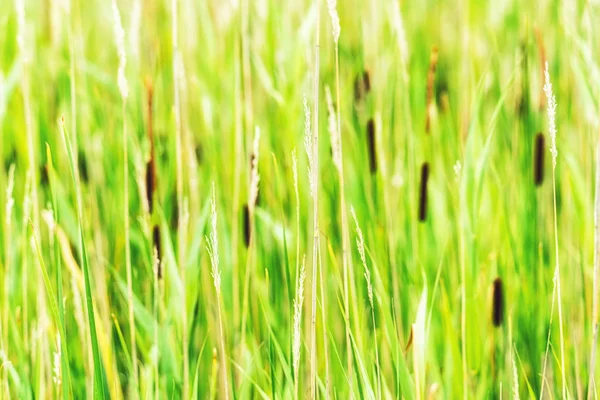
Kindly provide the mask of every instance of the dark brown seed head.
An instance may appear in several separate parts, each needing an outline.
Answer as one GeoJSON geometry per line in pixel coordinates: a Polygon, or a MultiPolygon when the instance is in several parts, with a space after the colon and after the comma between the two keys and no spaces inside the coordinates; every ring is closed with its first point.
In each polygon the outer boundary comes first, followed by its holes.
{"type": "Polygon", "coordinates": [[[85,183],[87,183],[89,178],[88,176],[88,172],[87,163],[85,155],[82,151],[79,151],[78,156],[77,162],[78,162],[79,175],[81,180],[85,183]]]}
{"type": "Polygon", "coordinates": [[[40,184],[45,187],[46,186],[48,185],[49,181],[48,165],[46,164],[45,164],[40,167],[40,184]]]}
{"type": "Polygon", "coordinates": [[[427,188],[429,176],[429,166],[428,161],[422,164],[421,173],[420,189],[419,198],[419,221],[423,222],[426,220],[427,212],[427,188]]]}
{"type": "Polygon", "coordinates": [[[145,82],[147,94],[147,132],[150,148],[150,158],[146,166],[146,193],[150,215],[153,211],[154,196],[156,187],[156,171],[153,126],[153,88],[151,79],[147,76],[145,82]]]}
{"type": "Polygon", "coordinates": [[[499,327],[502,325],[504,316],[504,301],[503,286],[501,278],[496,278],[493,283],[493,297],[492,318],[492,322],[495,327],[499,327]]]}
{"type": "Polygon", "coordinates": [[[371,117],[367,124],[367,142],[369,158],[369,162],[370,170],[371,174],[375,174],[377,171],[377,158],[375,142],[375,126],[374,121],[371,117]]]}
{"type": "Polygon", "coordinates": [[[246,248],[248,248],[250,243],[251,233],[251,226],[250,213],[249,209],[248,204],[244,204],[243,209],[243,219],[244,239],[244,243],[246,248]]]}
{"type": "Polygon", "coordinates": [[[366,69],[363,73],[363,86],[365,93],[365,95],[368,95],[371,89],[371,85],[369,72],[366,69]]]}
{"type": "Polygon", "coordinates": [[[147,163],[146,168],[146,193],[149,209],[150,214],[152,214],[153,210],[154,195],[156,186],[156,175],[155,168],[154,159],[150,159],[147,163]]]}
{"type": "Polygon", "coordinates": [[[544,162],[545,146],[545,142],[543,133],[537,133],[535,143],[534,168],[534,181],[536,186],[540,186],[543,182],[544,176],[544,162]]]}
{"type": "Polygon", "coordinates": [[[161,251],[160,230],[158,225],[154,225],[152,239],[153,237],[153,253],[156,254],[157,260],[158,260],[157,265],[157,275],[158,279],[162,279],[162,271],[161,262],[162,256],[161,251]]]}
{"type": "Polygon", "coordinates": [[[362,74],[358,74],[355,79],[354,86],[354,95],[355,105],[358,105],[364,101],[368,95],[371,89],[371,85],[369,72],[366,69],[362,74]]]}

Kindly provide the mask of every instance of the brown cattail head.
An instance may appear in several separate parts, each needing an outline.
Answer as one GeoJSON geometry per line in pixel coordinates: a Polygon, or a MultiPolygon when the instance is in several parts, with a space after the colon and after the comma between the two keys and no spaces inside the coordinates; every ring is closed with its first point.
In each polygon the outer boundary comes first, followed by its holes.
{"type": "Polygon", "coordinates": [[[42,164],[44,165],[40,166],[40,184],[45,187],[48,185],[49,181],[49,176],[48,165],[46,164],[42,164]]]}
{"type": "Polygon", "coordinates": [[[495,327],[499,327],[502,325],[504,316],[504,297],[502,280],[499,277],[494,280],[493,285],[493,293],[492,318],[492,322],[495,327]]]}
{"type": "Polygon", "coordinates": [[[367,142],[369,158],[369,162],[370,170],[371,174],[375,174],[377,171],[377,158],[375,142],[375,124],[372,118],[367,122],[367,142]]]}
{"type": "Polygon", "coordinates": [[[362,74],[358,74],[355,79],[354,86],[354,95],[355,105],[358,105],[365,100],[369,93],[371,88],[370,76],[368,71],[364,70],[362,74]]]}
{"type": "Polygon", "coordinates": [[[243,219],[244,239],[244,243],[246,248],[248,248],[250,243],[251,233],[251,226],[250,211],[248,205],[249,204],[244,204],[243,209],[243,219]]]}
{"type": "Polygon", "coordinates": [[[427,80],[427,86],[426,109],[426,118],[425,129],[426,133],[430,133],[431,119],[432,109],[434,105],[434,95],[435,75],[437,66],[438,58],[438,50],[437,46],[433,46],[430,57],[430,62],[427,80]]]}
{"type": "Polygon", "coordinates": [[[153,244],[153,254],[156,254],[157,262],[157,271],[156,271],[158,279],[162,279],[162,273],[161,260],[162,258],[161,249],[160,230],[158,225],[154,225],[152,238],[153,244]]]}
{"type": "Polygon", "coordinates": [[[153,205],[154,195],[156,184],[156,177],[154,160],[152,159],[147,162],[146,169],[146,193],[149,209],[151,215],[153,211],[153,205]]]}
{"type": "Polygon", "coordinates": [[[89,178],[88,173],[87,163],[85,155],[86,154],[81,151],[79,151],[77,160],[80,179],[84,182],[87,183],[89,178]]]}
{"type": "Polygon", "coordinates": [[[152,115],[153,93],[152,81],[147,76],[145,82],[147,94],[147,116],[148,120],[147,125],[147,131],[150,147],[150,158],[146,166],[146,193],[150,214],[152,214],[156,184],[156,171],[153,127],[152,123],[153,119],[152,115]]]}
{"type": "Polygon", "coordinates": [[[544,176],[544,165],[545,143],[544,136],[541,132],[536,135],[535,144],[534,167],[534,181],[536,186],[540,186],[543,182],[544,176]]]}
{"type": "Polygon", "coordinates": [[[427,188],[429,176],[429,166],[428,162],[424,162],[421,169],[420,193],[419,196],[419,221],[423,222],[426,220],[427,212],[427,188]]]}

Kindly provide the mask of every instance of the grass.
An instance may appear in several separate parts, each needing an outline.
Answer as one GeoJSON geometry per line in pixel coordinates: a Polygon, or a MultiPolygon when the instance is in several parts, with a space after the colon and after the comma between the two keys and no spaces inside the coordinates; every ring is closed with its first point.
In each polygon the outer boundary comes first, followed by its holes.
{"type": "Polygon", "coordinates": [[[597,398],[598,293],[598,182],[600,119],[600,63],[594,51],[600,44],[594,23],[600,16],[600,5],[593,1],[527,3],[429,0],[424,2],[303,0],[299,2],[155,0],[148,1],[14,0],[0,4],[0,142],[0,398],[233,398],[407,398],[597,398]],[[548,108],[546,71],[558,106],[548,108]]]}

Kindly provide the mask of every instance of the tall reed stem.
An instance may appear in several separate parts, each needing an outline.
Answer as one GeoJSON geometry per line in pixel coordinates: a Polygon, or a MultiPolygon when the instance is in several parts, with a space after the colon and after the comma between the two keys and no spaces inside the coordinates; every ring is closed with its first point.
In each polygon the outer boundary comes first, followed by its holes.
{"type": "Polygon", "coordinates": [[[317,361],[316,340],[317,284],[318,255],[319,245],[318,204],[318,142],[319,120],[319,82],[320,60],[320,0],[315,0],[317,9],[316,24],[315,48],[314,82],[313,129],[312,150],[313,166],[312,170],[313,194],[313,239],[312,280],[311,284],[312,292],[311,299],[312,303],[311,312],[311,398],[316,400],[317,380],[317,361]]]}
{"type": "Polygon", "coordinates": [[[587,396],[588,400],[592,399],[595,388],[595,362],[599,325],[599,310],[598,287],[598,279],[600,271],[600,143],[596,150],[596,171],[595,194],[594,219],[594,264],[593,287],[593,315],[592,319],[593,323],[593,336],[591,350],[589,373],[588,394],[587,396]]]}

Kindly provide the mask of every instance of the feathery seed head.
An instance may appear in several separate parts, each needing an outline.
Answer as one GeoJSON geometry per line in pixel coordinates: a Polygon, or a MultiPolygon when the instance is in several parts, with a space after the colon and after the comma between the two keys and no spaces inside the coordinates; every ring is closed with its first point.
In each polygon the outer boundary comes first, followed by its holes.
{"type": "Polygon", "coordinates": [[[215,184],[213,181],[212,188],[211,213],[211,222],[212,230],[209,236],[206,237],[207,243],[206,248],[209,254],[211,261],[211,274],[213,278],[213,282],[218,296],[220,296],[221,288],[221,276],[219,268],[218,240],[217,233],[217,222],[216,199],[216,193],[215,184]]]}
{"type": "Polygon", "coordinates": [[[364,276],[367,283],[368,295],[371,307],[374,308],[373,291],[370,272],[367,265],[365,251],[364,239],[363,234],[358,222],[355,211],[353,206],[351,204],[350,211],[352,216],[354,220],[356,226],[357,236],[356,242],[359,253],[364,270],[364,276]]]}
{"type": "Polygon", "coordinates": [[[340,22],[337,10],[337,0],[327,0],[327,5],[329,14],[331,18],[332,26],[332,33],[336,46],[339,41],[340,32],[341,30],[340,26],[340,22]]]}
{"type": "Polygon", "coordinates": [[[294,310],[294,319],[293,342],[293,361],[294,371],[298,371],[300,357],[301,331],[301,323],[302,309],[304,298],[304,283],[306,274],[304,265],[305,263],[305,256],[304,254],[300,270],[299,278],[296,290],[296,297],[293,304],[294,310]]]}
{"type": "Polygon", "coordinates": [[[553,167],[556,167],[556,161],[558,152],[556,146],[556,135],[557,131],[556,124],[556,109],[557,103],[552,88],[549,71],[548,63],[546,60],[545,67],[545,80],[544,91],[548,100],[547,109],[549,128],[549,132],[551,139],[551,147],[550,151],[552,155],[553,163],[553,167]]]}
{"type": "Polygon", "coordinates": [[[331,142],[333,157],[333,163],[340,173],[342,172],[342,162],[341,141],[340,132],[338,132],[337,119],[330,90],[327,85],[325,89],[326,93],[326,99],[329,113],[328,122],[328,127],[331,138],[331,142]]]}
{"type": "Polygon", "coordinates": [[[303,101],[305,116],[304,144],[307,156],[308,162],[308,168],[309,190],[311,197],[313,197],[316,190],[315,183],[312,176],[313,162],[312,151],[313,143],[312,139],[311,122],[311,114],[309,105],[305,95],[304,94],[303,101]]]}
{"type": "Polygon", "coordinates": [[[122,99],[125,100],[128,96],[128,83],[125,75],[126,61],[125,32],[122,25],[120,13],[115,0],[113,0],[112,5],[114,21],[114,27],[115,39],[118,52],[119,61],[118,76],[118,84],[122,99]]]}

